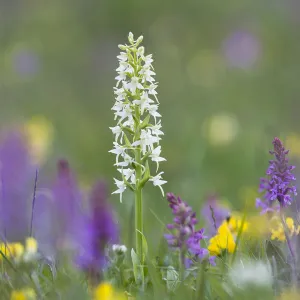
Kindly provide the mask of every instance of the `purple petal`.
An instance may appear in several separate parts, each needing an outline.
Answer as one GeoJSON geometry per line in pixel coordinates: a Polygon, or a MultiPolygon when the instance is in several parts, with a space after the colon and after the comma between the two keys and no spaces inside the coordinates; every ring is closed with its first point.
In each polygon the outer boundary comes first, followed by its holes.
{"type": "Polygon", "coordinates": [[[0,147],[0,162],[1,166],[0,171],[1,178],[0,203],[0,211],[1,233],[10,241],[19,241],[29,235],[32,196],[34,187],[34,167],[31,165],[28,151],[25,142],[20,134],[16,132],[9,133],[0,147]]]}

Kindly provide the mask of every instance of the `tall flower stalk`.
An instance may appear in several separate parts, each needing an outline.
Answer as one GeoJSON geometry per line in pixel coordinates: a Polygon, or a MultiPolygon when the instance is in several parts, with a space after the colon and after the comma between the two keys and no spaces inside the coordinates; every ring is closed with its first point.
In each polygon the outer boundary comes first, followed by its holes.
{"type": "Polygon", "coordinates": [[[117,189],[112,193],[120,194],[120,201],[122,201],[122,194],[128,188],[135,193],[135,218],[136,240],[136,251],[142,263],[144,259],[142,246],[143,232],[143,208],[142,191],[146,183],[150,181],[161,189],[162,194],[164,194],[163,190],[161,186],[167,182],[162,177],[163,172],[158,172],[160,162],[166,160],[160,156],[161,150],[159,143],[163,134],[161,127],[160,115],[157,110],[159,104],[156,91],[157,85],[153,76],[155,75],[152,64],[153,60],[151,54],[146,56],[144,47],[140,45],[143,39],[142,35],[135,41],[133,34],[129,33],[128,40],[130,45],[118,45],[122,52],[117,57],[119,61],[119,66],[117,69],[118,76],[116,78],[117,82],[114,91],[116,101],[112,108],[117,122],[116,126],[110,128],[115,136],[114,147],[110,152],[116,155],[116,161],[115,165],[122,176],[122,180],[114,179],[117,189]],[[149,162],[157,163],[155,172],[150,171],[149,162]]]}
{"type": "Polygon", "coordinates": [[[261,178],[260,187],[260,192],[265,192],[264,201],[260,199],[256,199],[256,206],[262,208],[262,214],[270,211],[277,211],[291,204],[293,200],[293,196],[297,195],[296,187],[293,183],[296,179],[291,171],[296,167],[288,164],[288,156],[289,150],[285,149],[283,144],[279,138],[275,137],[273,141],[274,150],[269,153],[273,155],[275,159],[269,161],[269,166],[266,172],[267,178],[261,178]]]}
{"type": "Polygon", "coordinates": [[[297,196],[297,190],[294,184],[296,177],[291,173],[295,166],[289,164],[288,154],[290,150],[286,150],[282,142],[279,138],[275,137],[273,141],[273,151],[269,151],[272,156],[273,154],[275,159],[269,161],[269,166],[266,173],[268,177],[266,178],[261,178],[260,191],[266,193],[264,194],[265,202],[260,199],[256,199],[256,206],[262,208],[262,213],[279,211],[280,217],[282,223],[287,244],[291,255],[292,263],[292,275],[294,284],[296,284],[297,279],[296,262],[296,256],[291,241],[287,224],[285,219],[283,210],[293,202],[293,196],[297,196]]]}

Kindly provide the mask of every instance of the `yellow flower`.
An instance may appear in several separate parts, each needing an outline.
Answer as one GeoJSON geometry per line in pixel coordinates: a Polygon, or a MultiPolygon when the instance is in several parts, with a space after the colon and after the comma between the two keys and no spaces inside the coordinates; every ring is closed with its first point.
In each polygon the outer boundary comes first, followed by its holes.
{"type": "Polygon", "coordinates": [[[11,300],[34,300],[36,299],[36,295],[35,291],[31,288],[27,288],[20,290],[16,290],[12,292],[10,299],[11,300]]]}
{"type": "Polygon", "coordinates": [[[45,117],[41,116],[36,116],[31,119],[25,124],[25,134],[27,135],[29,144],[30,153],[34,162],[37,163],[42,163],[45,159],[49,151],[52,142],[53,136],[53,129],[52,125],[45,117]]]}
{"type": "Polygon", "coordinates": [[[105,300],[109,300],[112,299],[114,291],[112,286],[108,283],[101,283],[95,290],[95,300],[101,299],[105,300]]]}
{"type": "MultiPolygon", "coordinates": [[[[24,252],[24,246],[20,243],[1,243],[0,246],[0,250],[7,258],[11,258],[12,257],[18,259],[20,259],[22,256],[24,252]]],[[[4,258],[2,257],[4,256],[0,255],[0,261],[4,258]]]]}
{"type": "Polygon", "coordinates": [[[37,242],[34,238],[30,237],[26,239],[25,247],[20,243],[1,243],[0,246],[0,251],[4,254],[2,255],[0,255],[0,262],[3,258],[3,255],[5,255],[8,258],[13,258],[17,263],[21,260],[28,261],[32,259],[35,255],[37,252],[38,246],[37,242]]]}
{"type": "Polygon", "coordinates": [[[231,232],[227,224],[227,221],[224,221],[220,227],[219,227],[217,235],[216,235],[210,239],[208,249],[211,255],[219,255],[224,251],[222,250],[227,250],[229,254],[230,253],[233,253],[235,249],[236,245],[235,241],[231,232]]]}
{"type": "Polygon", "coordinates": [[[16,260],[20,260],[24,253],[24,246],[20,243],[15,243],[11,244],[12,246],[12,255],[16,260]]]}
{"type": "Polygon", "coordinates": [[[37,240],[32,237],[30,237],[26,239],[25,246],[24,261],[29,261],[33,259],[31,258],[34,258],[36,254],[38,249],[38,245],[37,240]]]}
{"type": "MultiPolygon", "coordinates": [[[[280,241],[285,241],[286,239],[285,233],[284,231],[284,227],[281,221],[278,217],[274,217],[272,221],[271,235],[271,239],[274,240],[276,239],[280,241]]],[[[300,231],[300,226],[295,226],[294,221],[292,218],[288,217],[285,221],[289,236],[291,237],[295,235],[298,235],[300,231]]]]}
{"type": "Polygon", "coordinates": [[[223,222],[218,229],[217,235],[216,235],[210,239],[208,249],[211,255],[222,255],[223,250],[227,250],[229,254],[234,252],[236,247],[235,239],[240,231],[244,232],[248,230],[248,222],[243,223],[243,219],[237,214],[235,213],[223,222]]]}
{"type": "Polygon", "coordinates": [[[32,253],[36,253],[38,248],[38,246],[37,242],[34,238],[30,237],[26,239],[26,251],[32,253]]]}
{"type": "Polygon", "coordinates": [[[244,221],[244,223],[243,223],[243,219],[239,216],[237,214],[233,214],[230,218],[227,219],[227,225],[232,234],[237,235],[241,229],[242,232],[244,232],[248,230],[248,222],[244,221]],[[241,226],[243,225],[243,227],[241,226]],[[241,228],[242,227],[242,230],[241,228]]]}
{"type": "Polygon", "coordinates": [[[286,217],[286,224],[288,228],[289,229],[291,234],[293,234],[298,235],[300,230],[300,226],[299,225],[296,227],[295,228],[294,221],[293,219],[288,217],[287,219],[286,217]]]}
{"type": "Polygon", "coordinates": [[[94,300],[127,300],[126,296],[125,295],[114,290],[113,286],[109,283],[100,283],[102,284],[98,285],[94,291],[94,300]]]}
{"type": "Polygon", "coordinates": [[[13,251],[11,244],[3,243],[1,243],[0,246],[1,255],[0,260],[2,260],[4,254],[8,259],[12,254],[12,250],[13,251]]]}

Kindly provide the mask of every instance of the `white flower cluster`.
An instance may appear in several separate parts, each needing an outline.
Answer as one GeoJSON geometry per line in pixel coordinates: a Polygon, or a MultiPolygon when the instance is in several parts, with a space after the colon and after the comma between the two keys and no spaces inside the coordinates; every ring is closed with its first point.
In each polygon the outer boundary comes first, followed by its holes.
{"type": "Polygon", "coordinates": [[[229,276],[233,284],[240,288],[244,288],[249,285],[270,287],[272,284],[272,275],[271,271],[270,266],[265,263],[261,261],[250,261],[246,262],[240,261],[240,263],[236,263],[230,271],[229,276]]]}
{"type": "Polygon", "coordinates": [[[116,244],[112,245],[112,248],[113,252],[114,252],[119,255],[125,254],[127,251],[127,247],[124,245],[123,245],[116,244]]]}
{"type": "Polygon", "coordinates": [[[158,113],[157,84],[153,76],[155,75],[152,64],[153,60],[151,55],[144,55],[144,46],[139,46],[143,39],[142,35],[135,41],[132,33],[129,33],[128,39],[130,45],[118,45],[122,52],[117,57],[119,61],[119,66],[116,70],[118,74],[116,78],[117,82],[116,86],[114,90],[116,102],[112,108],[117,122],[116,126],[110,128],[115,136],[114,147],[110,152],[116,155],[116,161],[115,165],[122,176],[122,180],[113,179],[118,188],[114,193],[119,193],[122,201],[122,194],[128,186],[132,191],[141,188],[148,181],[152,181],[154,186],[158,186],[163,193],[162,185],[167,182],[161,178],[163,172],[158,173],[159,162],[166,160],[160,156],[161,150],[159,143],[163,134],[161,127],[160,114],[158,113]],[[151,176],[149,167],[148,160],[154,161],[157,165],[155,176],[151,176]]]}

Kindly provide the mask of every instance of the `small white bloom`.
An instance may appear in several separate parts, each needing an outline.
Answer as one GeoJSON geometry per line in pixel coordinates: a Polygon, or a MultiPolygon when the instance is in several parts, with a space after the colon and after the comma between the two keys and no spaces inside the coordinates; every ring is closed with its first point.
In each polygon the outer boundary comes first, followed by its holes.
{"type": "Polygon", "coordinates": [[[127,252],[127,247],[125,245],[121,245],[115,244],[113,245],[112,246],[112,250],[118,254],[121,255],[119,254],[123,254],[127,252]]]}
{"type": "Polygon", "coordinates": [[[117,83],[116,85],[119,86],[119,83],[122,81],[126,80],[127,76],[125,71],[123,71],[119,72],[119,75],[114,78],[119,81],[117,83]]]}
{"type": "Polygon", "coordinates": [[[123,132],[120,126],[116,126],[114,127],[109,127],[112,131],[112,132],[115,136],[115,142],[117,142],[120,135],[121,135],[121,143],[122,141],[122,137],[124,133],[123,132]]]}
{"type": "Polygon", "coordinates": [[[128,62],[124,61],[120,61],[119,63],[119,67],[115,70],[119,73],[121,72],[125,72],[128,68],[130,65],[129,66],[128,62]]]}
{"type": "Polygon", "coordinates": [[[121,52],[120,55],[117,56],[117,58],[121,61],[127,61],[128,60],[128,56],[126,52],[121,52]]]}
{"type": "Polygon", "coordinates": [[[154,101],[148,97],[148,93],[147,92],[143,92],[143,93],[140,98],[140,100],[135,100],[134,99],[133,104],[136,104],[140,106],[141,112],[141,114],[142,116],[145,110],[150,104],[151,103],[155,102],[154,101]]]}
{"type": "Polygon", "coordinates": [[[148,88],[148,92],[150,95],[154,95],[155,98],[158,103],[157,95],[156,97],[157,93],[156,91],[157,85],[158,84],[151,83],[151,84],[148,88]]]}
{"type": "Polygon", "coordinates": [[[136,177],[134,173],[130,178],[129,183],[130,181],[130,183],[135,185],[136,183],[136,177]]]}
{"type": "Polygon", "coordinates": [[[135,184],[136,180],[135,175],[135,170],[133,169],[127,168],[129,169],[118,169],[119,172],[124,176],[126,180],[133,184],[135,184]]]}
{"type": "Polygon", "coordinates": [[[156,162],[157,164],[157,170],[155,171],[158,171],[159,166],[159,162],[164,161],[166,161],[166,159],[162,157],[160,157],[161,150],[161,146],[156,147],[154,150],[153,150],[151,155],[150,156],[152,161],[156,162]]]}
{"type": "Polygon", "coordinates": [[[157,112],[158,108],[158,106],[154,104],[153,105],[149,105],[148,110],[151,116],[152,115],[154,117],[155,121],[156,124],[156,119],[157,117],[161,117],[161,115],[157,112]]]}
{"type": "Polygon", "coordinates": [[[118,159],[120,155],[125,156],[126,152],[126,147],[120,145],[116,142],[113,142],[114,147],[115,148],[111,150],[108,152],[115,154],[116,154],[116,163],[118,163],[118,159]]]}
{"type": "Polygon", "coordinates": [[[160,130],[162,126],[161,125],[160,120],[157,124],[150,127],[151,130],[153,135],[159,136],[160,135],[164,135],[164,133],[160,130]]]}
{"type": "Polygon", "coordinates": [[[134,71],[134,70],[130,64],[126,61],[121,61],[119,62],[119,66],[116,70],[118,73],[119,74],[122,72],[133,73],[134,71]]]}
{"type": "Polygon", "coordinates": [[[122,102],[118,101],[117,100],[111,109],[112,110],[116,111],[115,112],[114,115],[115,113],[115,119],[114,117],[115,121],[119,115],[124,109],[125,104],[122,102]]]}
{"type": "Polygon", "coordinates": [[[144,59],[144,63],[145,62],[144,66],[151,66],[152,62],[153,62],[152,55],[153,54],[151,54],[147,55],[144,59]]]}
{"type": "Polygon", "coordinates": [[[120,202],[122,202],[122,194],[126,189],[126,184],[122,181],[118,180],[114,178],[115,183],[118,189],[111,194],[120,194],[120,202]]]}
{"type": "Polygon", "coordinates": [[[159,187],[161,191],[163,196],[164,196],[164,192],[161,186],[162,185],[168,182],[164,180],[162,180],[161,174],[165,173],[164,172],[160,172],[160,173],[153,177],[148,180],[151,181],[152,181],[154,186],[158,186],[159,187]]]}
{"type": "Polygon", "coordinates": [[[127,119],[123,124],[124,127],[128,127],[133,130],[134,130],[134,120],[132,114],[130,117],[129,115],[127,119]]]}
{"type": "Polygon", "coordinates": [[[131,78],[131,82],[126,85],[126,88],[131,91],[132,94],[135,95],[136,89],[142,89],[140,90],[144,89],[144,88],[140,82],[139,84],[139,78],[135,76],[134,76],[131,78]]]}
{"type": "Polygon", "coordinates": [[[128,65],[128,67],[126,71],[127,71],[127,73],[133,74],[134,72],[134,68],[130,65],[128,65]]]}
{"type": "Polygon", "coordinates": [[[130,104],[123,104],[122,102],[120,106],[120,103],[118,103],[119,107],[118,108],[121,106],[122,109],[117,111],[116,111],[115,115],[120,117],[119,123],[123,121],[123,120],[127,118],[132,117],[132,112],[133,114],[132,107],[131,109],[130,104]]]}
{"type": "Polygon", "coordinates": [[[126,153],[124,153],[123,152],[122,157],[124,160],[123,162],[118,162],[114,165],[116,166],[121,167],[126,167],[133,163],[134,161],[134,160],[131,156],[126,153]]]}
{"type": "Polygon", "coordinates": [[[244,262],[236,263],[230,271],[229,276],[231,279],[232,283],[238,287],[243,288],[248,285],[263,286],[270,287],[272,284],[272,274],[269,266],[263,262],[255,260],[255,261],[244,262]]]}
{"type": "Polygon", "coordinates": [[[117,112],[122,111],[124,108],[125,103],[124,105],[124,103],[120,101],[116,101],[111,110],[113,110],[117,112]]]}
{"type": "Polygon", "coordinates": [[[150,68],[151,67],[146,67],[142,68],[139,72],[140,76],[141,74],[143,78],[143,82],[147,81],[150,82],[152,82],[156,80],[151,76],[155,75],[155,72],[151,71],[150,68]]]}
{"type": "Polygon", "coordinates": [[[115,91],[114,92],[115,95],[117,95],[116,100],[118,101],[125,100],[126,96],[126,92],[125,92],[124,88],[120,88],[114,87],[115,91]]]}
{"type": "Polygon", "coordinates": [[[160,139],[159,137],[155,136],[152,135],[150,130],[141,130],[140,140],[133,143],[132,142],[132,146],[136,146],[140,145],[141,147],[142,153],[144,154],[148,151],[152,151],[154,147],[153,148],[153,144],[158,143],[160,139]]]}

